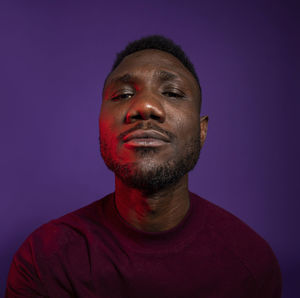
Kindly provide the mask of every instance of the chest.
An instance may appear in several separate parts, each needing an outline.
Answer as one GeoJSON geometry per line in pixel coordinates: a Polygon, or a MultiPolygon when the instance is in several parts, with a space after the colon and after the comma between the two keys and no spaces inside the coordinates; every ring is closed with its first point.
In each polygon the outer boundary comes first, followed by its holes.
{"type": "Polygon", "coordinates": [[[214,298],[229,297],[233,298],[252,297],[255,285],[253,278],[244,265],[229,251],[221,247],[212,248],[203,246],[204,247],[191,247],[177,252],[143,253],[119,249],[120,250],[92,251],[89,256],[81,256],[87,259],[86,265],[73,263],[69,278],[72,282],[77,297],[86,297],[85,291],[90,290],[90,297],[145,297],[197,297],[214,298]]]}

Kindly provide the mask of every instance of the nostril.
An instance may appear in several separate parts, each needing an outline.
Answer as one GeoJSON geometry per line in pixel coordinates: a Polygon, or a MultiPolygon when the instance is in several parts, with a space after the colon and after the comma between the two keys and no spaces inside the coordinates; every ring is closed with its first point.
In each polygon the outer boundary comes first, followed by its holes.
{"type": "Polygon", "coordinates": [[[135,119],[139,119],[137,120],[143,119],[143,118],[141,114],[137,114],[135,115],[134,115],[130,118],[135,119]]]}
{"type": "Polygon", "coordinates": [[[143,100],[137,101],[137,100],[131,103],[128,112],[127,110],[126,121],[128,123],[132,122],[130,121],[147,120],[151,119],[159,122],[164,122],[165,118],[165,112],[162,106],[156,101],[151,104],[147,101],[143,100]]]}
{"type": "Polygon", "coordinates": [[[160,120],[161,117],[156,115],[151,115],[151,119],[152,118],[155,120],[160,120]]]}
{"type": "Polygon", "coordinates": [[[127,114],[126,119],[126,123],[129,123],[134,122],[140,120],[144,120],[144,119],[141,114],[137,113],[138,114],[132,115],[127,114]]]}

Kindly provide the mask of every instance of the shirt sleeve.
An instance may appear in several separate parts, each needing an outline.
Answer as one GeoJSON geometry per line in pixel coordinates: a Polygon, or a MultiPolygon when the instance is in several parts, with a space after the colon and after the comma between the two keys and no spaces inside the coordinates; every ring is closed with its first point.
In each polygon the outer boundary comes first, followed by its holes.
{"type": "Polygon", "coordinates": [[[40,278],[37,263],[33,254],[31,244],[29,239],[27,239],[18,250],[13,259],[8,276],[6,289],[5,296],[7,298],[17,298],[21,297],[25,298],[30,297],[48,297],[43,287],[42,282],[40,278]]]}
{"type": "Polygon", "coordinates": [[[266,271],[263,278],[262,283],[255,298],[281,298],[282,296],[282,277],[280,269],[279,264],[273,252],[271,254],[272,260],[270,263],[270,265],[266,271]]]}

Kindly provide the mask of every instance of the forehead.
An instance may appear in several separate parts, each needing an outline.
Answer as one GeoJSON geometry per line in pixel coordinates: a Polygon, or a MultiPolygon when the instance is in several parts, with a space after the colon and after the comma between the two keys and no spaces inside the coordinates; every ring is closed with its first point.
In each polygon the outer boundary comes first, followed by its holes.
{"type": "Polygon", "coordinates": [[[114,81],[114,79],[123,75],[130,74],[142,76],[146,79],[151,77],[159,72],[164,71],[171,73],[180,78],[189,85],[193,89],[198,89],[198,85],[195,78],[185,66],[174,56],[166,52],[154,49],[145,49],[126,56],[113,72],[111,73],[107,79],[106,84],[109,84],[114,81]]]}

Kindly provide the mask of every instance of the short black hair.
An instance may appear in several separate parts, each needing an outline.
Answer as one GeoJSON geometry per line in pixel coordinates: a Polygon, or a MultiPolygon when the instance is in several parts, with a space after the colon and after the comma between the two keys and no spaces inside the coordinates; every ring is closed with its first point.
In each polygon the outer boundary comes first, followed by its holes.
{"type": "Polygon", "coordinates": [[[113,64],[111,72],[120,64],[125,57],[135,52],[147,49],[155,49],[163,51],[169,53],[177,58],[190,72],[196,80],[199,86],[200,91],[201,93],[201,88],[199,80],[193,64],[179,45],[175,44],[172,40],[161,35],[150,35],[134,41],[130,42],[125,48],[125,49],[118,53],[116,59],[113,64]]]}

